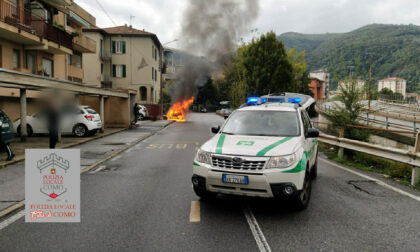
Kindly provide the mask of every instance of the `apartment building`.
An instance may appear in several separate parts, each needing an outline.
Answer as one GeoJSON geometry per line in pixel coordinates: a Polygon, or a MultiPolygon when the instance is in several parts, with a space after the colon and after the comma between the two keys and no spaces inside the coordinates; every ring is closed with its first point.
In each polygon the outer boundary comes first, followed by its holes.
{"type": "Polygon", "coordinates": [[[61,79],[82,82],[83,77],[82,62],[82,53],[95,53],[96,47],[95,41],[87,38],[82,34],[82,28],[87,27],[94,26],[96,22],[94,17],[81,8],[76,4],[68,0],[48,0],[42,1],[14,0],[0,0],[0,67],[27,73],[34,74],[61,79]]]}
{"type": "Polygon", "coordinates": [[[66,59],[67,67],[67,79],[71,81],[78,82],[82,82],[84,77],[83,61],[83,57],[87,54],[92,54],[96,53],[96,42],[89,38],[84,35],[82,29],[87,28],[96,27],[96,19],[91,15],[75,3],[73,2],[68,8],[68,13],[65,17],[65,30],[73,36],[73,54],[68,54],[66,59]]]}
{"type": "Polygon", "coordinates": [[[391,78],[386,78],[378,81],[378,91],[380,91],[384,88],[390,89],[391,90],[395,93],[399,93],[403,95],[404,99],[406,96],[406,80],[401,78],[393,77],[391,78]]]}
{"type": "MultiPolygon", "coordinates": [[[[70,0],[40,0],[36,1],[26,0],[0,0],[0,68],[20,72],[34,76],[41,76],[64,80],[68,80],[80,82],[83,80],[82,57],[83,53],[96,53],[96,45],[94,41],[83,36],[82,31],[83,27],[95,26],[96,22],[95,18],[70,0]]],[[[9,88],[0,86],[0,105],[8,114],[12,118],[17,118],[19,114],[19,105],[20,89],[9,88]]],[[[40,91],[28,90],[26,95],[28,99],[28,110],[31,114],[36,109],[32,105],[40,95],[40,91]]]]}
{"type": "Polygon", "coordinates": [[[94,86],[100,86],[104,88],[136,90],[137,94],[136,98],[137,102],[144,104],[158,104],[160,97],[162,56],[162,46],[158,38],[155,34],[142,30],[135,29],[131,26],[126,25],[117,27],[103,28],[87,28],[83,29],[84,35],[96,41],[96,53],[82,57],[85,71],[85,75],[83,79],[84,83],[94,86]]]}
{"type": "Polygon", "coordinates": [[[164,79],[167,80],[172,80],[176,79],[176,75],[185,65],[185,61],[188,56],[186,53],[176,49],[170,48],[165,47],[164,50],[163,54],[165,70],[165,74],[163,74],[164,79]]]}

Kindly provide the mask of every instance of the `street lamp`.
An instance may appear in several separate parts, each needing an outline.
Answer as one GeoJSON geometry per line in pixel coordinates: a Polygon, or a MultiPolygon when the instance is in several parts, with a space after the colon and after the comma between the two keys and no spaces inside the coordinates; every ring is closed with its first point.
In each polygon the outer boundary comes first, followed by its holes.
{"type": "Polygon", "coordinates": [[[163,43],[162,46],[167,45],[174,42],[178,42],[179,40],[178,39],[174,39],[174,40],[167,42],[163,43]]]}

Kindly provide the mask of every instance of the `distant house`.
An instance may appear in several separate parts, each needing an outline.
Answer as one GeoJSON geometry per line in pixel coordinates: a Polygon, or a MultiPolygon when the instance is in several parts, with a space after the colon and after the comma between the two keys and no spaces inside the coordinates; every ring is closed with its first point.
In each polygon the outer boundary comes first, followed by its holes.
{"type": "Polygon", "coordinates": [[[413,100],[420,101],[420,95],[414,92],[412,93],[406,93],[406,98],[410,98],[408,99],[413,100]]]}
{"type": "MultiPolygon", "coordinates": [[[[356,88],[359,93],[364,93],[366,89],[365,86],[365,81],[361,79],[356,79],[356,88]]],[[[349,81],[340,81],[339,84],[344,90],[348,90],[348,89],[351,84],[351,82],[349,81]]],[[[339,90],[340,92],[340,89],[339,90]]]]}
{"type": "Polygon", "coordinates": [[[316,100],[320,100],[324,99],[328,97],[328,92],[330,79],[330,75],[329,73],[324,71],[325,70],[316,70],[318,71],[313,71],[309,73],[309,75],[310,83],[308,84],[309,88],[312,92],[314,95],[314,99],[316,100]]]}
{"type": "Polygon", "coordinates": [[[380,91],[385,88],[392,90],[394,93],[398,93],[402,94],[405,99],[406,95],[406,80],[401,78],[394,77],[390,78],[386,78],[378,81],[378,91],[380,91]]]}

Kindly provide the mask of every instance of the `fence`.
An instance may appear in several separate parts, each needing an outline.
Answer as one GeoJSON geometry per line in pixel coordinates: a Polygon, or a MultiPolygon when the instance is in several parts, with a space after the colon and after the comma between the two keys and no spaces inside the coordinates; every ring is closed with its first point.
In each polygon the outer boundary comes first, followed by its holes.
{"type": "Polygon", "coordinates": [[[403,163],[408,164],[413,166],[412,172],[411,183],[412,185],[416,185],[419,183],[420,173],[420,132],[416,136],[416,141],[414,151],[407,151],[395,148],[391,148],[355,140],[348,139],[340,137],[333,136],[321,133],[318,139],[321,142],[342,148],[343,149],[348,149],[369,154],[380,157],[385,158],[403,163]]]}
{"type": "MultiPolygon", "coordinates": [[[[420,128],[420,116],[416,117],[417,116],[407,116],[397,112],[392,112],[372,111],[372,113],[365,113],[358,117],[359,121],[365,122],[366,125],[375,124],[384,126],[386,130],[387,129],[394,128],[409,131],[413,131],[415,134],[420,128]],[[402,123],[405,121],[406,123],[402,123]]],[[[320,106],[318,106],[318,109],[323,112],[330,112],[334,111],[333,106],[328,104],[323,104],[320,106]]]]}

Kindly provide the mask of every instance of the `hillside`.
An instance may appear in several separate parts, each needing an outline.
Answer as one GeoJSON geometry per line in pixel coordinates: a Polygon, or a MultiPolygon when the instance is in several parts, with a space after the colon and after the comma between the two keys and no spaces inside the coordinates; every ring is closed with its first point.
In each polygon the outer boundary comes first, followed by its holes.
{"type": "Polygon", "coordinates": [[[286,48],[290,48],[296,46],[298,50],[306,50],[306,60],[308,64],[309,70],[326,69],[331,73],[336,72],[342,74],[348,73],[351,71],[358,74],[363,79],[368,79],[369,65],[369,53],[373,53],[373,77],[375,85],[377,80],[390,76],[397,76],[407,80],[407,92],[420,91],[420,26],[410,25],[392,25],[372,24],[347,33],[323,34],[303,34],[288,32],[277,37],[285,43],[286,48]]]}

